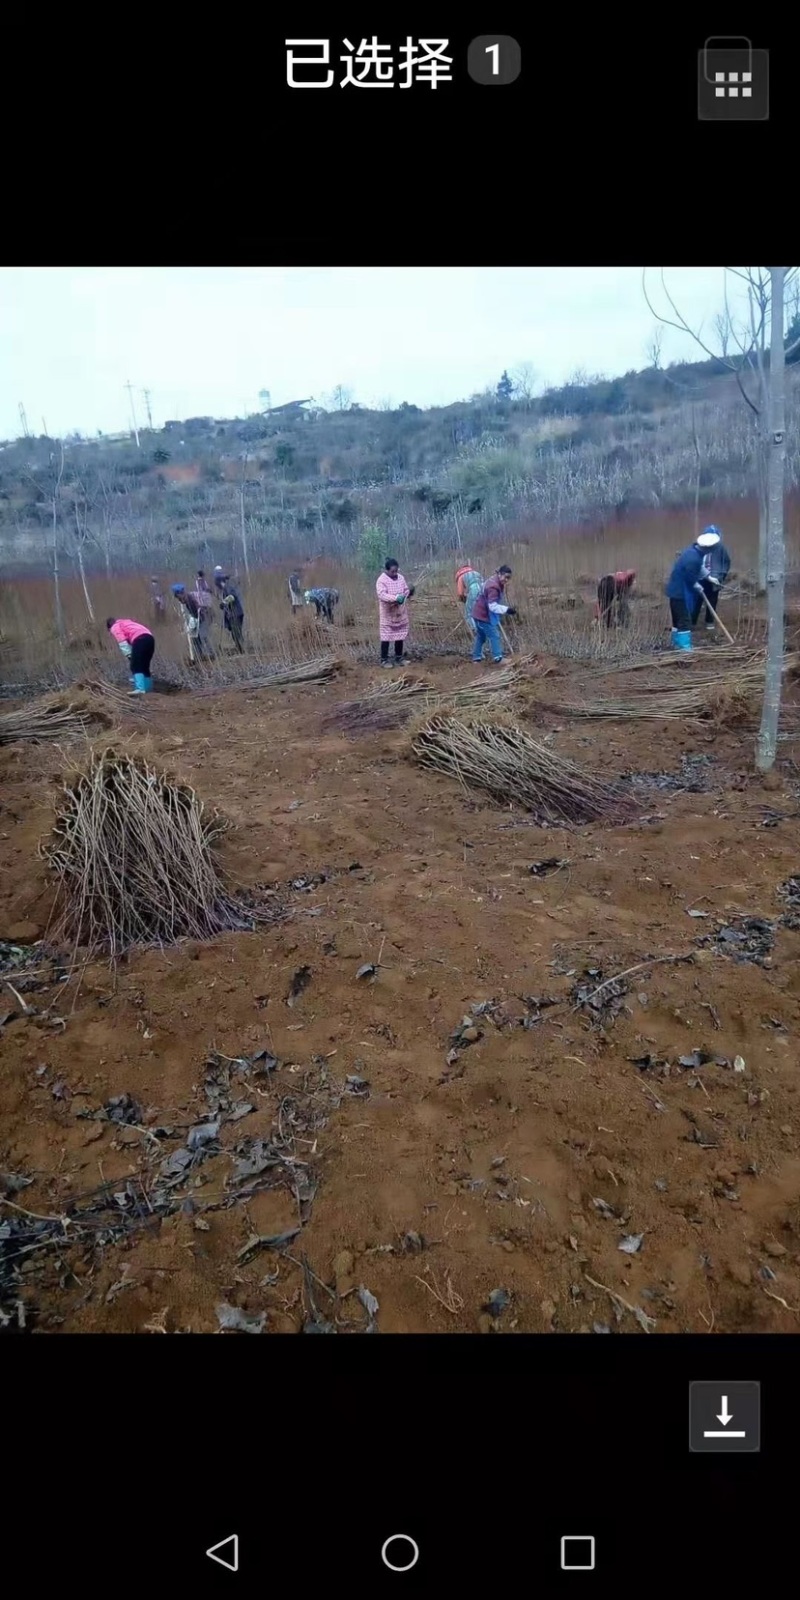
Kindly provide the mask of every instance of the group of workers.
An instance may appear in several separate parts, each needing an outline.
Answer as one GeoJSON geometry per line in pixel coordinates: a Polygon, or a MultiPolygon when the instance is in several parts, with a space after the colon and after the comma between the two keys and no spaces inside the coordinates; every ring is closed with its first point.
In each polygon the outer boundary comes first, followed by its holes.
{"type": "MultiPolygon", "coordinates": [[[[504,564],[486,581],[470,563],[464,563],[456,573],[457,597],[464,604],[466,621],[473,638],[472,660],[480,662],[487,647],[494,662],[499,663],[503,658],[501,617],[517,615],[515,609],[505,598],[506,587],[512,575],[511,568],[504,564]]],[[[415,595],[415,586],[410,585],[400,571],[397,558],[389,557],[375,586],[379,605],[380,665],[385,668],[401,664],[404,658],[405,644],[410,628],[408,601],[415,595]]]]}
{"type": "MultiPolygon", "coordinates": [[[[214,572],[214,589],[210,586],[202,569],[197,570],[194,588],[190,591],[179,581],[169,587],[184,625],[190,664],[213,659],[215,652],[212,634],[215,608],[219,607],[223,628],[238,652],[243,653],[244,610],[238,587],[222,565],[217,565],[214,572]]],[[[131,678],[131,693],[137,695],[150,692],[154,686],[150,670],[155,647],[155,639],[152,629],[133,619],[107,618],[106,627],[127,659],[131,678]]],[[[164,617],[167,606],[159,577],[153,575],[150,580],[151,608],[156,622],[164,617]]]]}
{"type": "MultiPolygon", "coordinates": [[[[697,627],[704,612],[706,630],[715,629],[721,592],[731,570],[731,558],[717,526],[709,525],[685,550],[678,552],[664,592],[670,603],[672,646],[683,651],[692,650],[692,630],[697,627]]],[[[512,574],[509,567],[502,565],[487,584],[471,563],[465,562],[456,572],[457,596],[465,608],[466,619],[474,638],[473,660],[480,661],[488,644],[494,661],[502,660],[502,615],[515,615],[514,608],[507,605],[504,590],[512,574]]],[[[636,569],[625,569],[603,576],[598,583],[595,616],[598,625],[605,630],[628,626],[630,618],[630,599],[637,577],[636,569]]]]}
{"type": "Polygon", "coordinates": [[[516,616],[516,609],[507,602],[505,592],[513,570],[506,564],[501,565],[489,579],[485,580],[468,561],[456,571],[456,587],[458,600],[464,605],[466,622],[473,637],[472,660],[479,663],[488,647],[493,662],[500,663],[503,658],[502,616],[516,616]]]}
{"type": "MultiPolygon", "coordinates": [[[[677,554],[664,591],[670,606],[672,647],[682,651],[692,650],[692,630],[697,627],[704,612],[706,629],[714,631],[721,592],[731,570],[731,557],[723,542],[720,528],[710,525],[685,549],[677,554]]],[[[598,584],[595,616],[601,627],[608,629],[627,625],[629,618],[629,598],[636,581],[636,571],[631,569],[606,575],[598,584]]]]}
{"type": "MultiPolygon", "coordinates": [[[[672,647],[684,651],[692,649],[692,632],[705,611],[705,628],[714,629],[721,590],[730,572],[731,560],[719,528],[711,524],[676,558],[664,591],[670,604],[672,647]]],[[[239,653],[243,651],[244,610],[238,587],[220,564],[215,568],[213,591],[200,568],[191,592],[180,582],[169,586],[183,618],[191,663],[211,658],[215,652],[210,637],[215,605],[219,605],[223,627],[239,653]]],[[[470,562],[463,562],[456,571],[456,593],[473,639],[472,660],[478,664],[487,651],[495,664],[503,661],[503,618],[517,615],[506,594],[513,570],[504,563],[486,581],[470,562]]],[[[402,664],[410,628],[409,603],[416,592],[400,571],[397,559],[389,556],[375,585],[379,611],[380,666],[390,667],[402,664]]],[[[153,631],[134,620],[109,618],[106,626],[128,660],[134,694],[147,693],[152,687],[150,668],[155,647],[153,631]]],[[[636,582],[636,570],[628,569],[605,575],[598,583],[595,619],[602,629],[625,627],[630,619],[629,601],[636,582]]],[[[293,616],[302,605],[315,605],[317,617],[332,623],[340,592],[330,587],[302,588],[301,574],[295,570],[289,578],[289,595],[293,616]]],[[[156,618],[163,616],[166,604],[158,578],[151,578],[152,608],[156,618]]]]}
{"type": "MultiPolygon", "coordinates": [[[[179,611],[186,636],[190,663],[212,659],[215,653],[213,638],[213,625],[215,612],[218,606],[223,628],[238,653],[244,653],[244,610],[240,592],[230,573],[220,564],[214,570],[214,588],[209,585],[203,569],[197,571],[194,587],[189,591],[183,583],[172,583],[170,590],[179,611]]],[[[153,613],[157,619],[165,614],[165,603],[158,577],[152,577],[151,584],[153,613]]]]}

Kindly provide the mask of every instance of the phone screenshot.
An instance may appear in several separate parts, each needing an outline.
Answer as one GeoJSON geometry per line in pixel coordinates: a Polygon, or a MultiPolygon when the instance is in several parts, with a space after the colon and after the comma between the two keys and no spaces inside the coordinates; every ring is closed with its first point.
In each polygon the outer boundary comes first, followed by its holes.
{"type": "Polygon", "coordinates": [[[381,32],[342,13],[323,36],[294,19],[215,70],[225,99],[187,144],[154,94],[159,154],[108,178],[127,219],[118,241],[45,242],[37,265],[0,267],[0,1329],[6,1386],[7,1512],[34,1584],[76,1577],[94,1594],[128,1582],[211,1594],[347,1582],[400,1593],[479,1592],[521,1580],[544,1594],[697,1577],[705,1586],[792,1576],[791,1547],[774,1516],[800,1422],[800,497],[800,267],[714,265],[756,244],[788,254],[782,54],[775,39],[685,31],[676,39],[485,13],[470,32],[431,15],[381,32]]]}

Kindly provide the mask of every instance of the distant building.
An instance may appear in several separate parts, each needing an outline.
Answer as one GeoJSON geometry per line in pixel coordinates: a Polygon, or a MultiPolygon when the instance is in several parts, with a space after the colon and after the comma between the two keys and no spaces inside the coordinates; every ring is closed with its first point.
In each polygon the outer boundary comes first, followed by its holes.
{"type": "Polygon", "coordinates": [[[295,415],[304,414],[302,408],[312,403],[310,398],[290,402],[277,406],[268,408],[260,414],[266,417],[275,417],[293,414],[295,415]]]}

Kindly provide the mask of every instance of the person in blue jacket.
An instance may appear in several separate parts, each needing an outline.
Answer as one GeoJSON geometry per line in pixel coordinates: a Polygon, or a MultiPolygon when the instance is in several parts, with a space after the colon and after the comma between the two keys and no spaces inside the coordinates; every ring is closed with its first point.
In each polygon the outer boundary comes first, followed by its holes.
{"type": "MultiPolygon", "coordinates": [[[[709,575],[701,581],[703,592],[707,601],[718,613],[721,590],[731,569],[731,557],[722,540],[721,530],[712,524],[704,532],[719,534],[720,542],[709,550],[709,575]]],[[[705,625],[707,630],[714,630],[715,624],[707,605],[705,611],[706,618],[705,625]]],[[[698,620],[702,607],[702,603],[698,605],[698,620]]]]}
{"type": "Polygon", "coordinates": [[[678,555],[664,590],[670,604],[673,647],[683,650],[692,650],[691,631],[699,616],[700,607],[706,598],[702,582],[710,577],[711,567],[710,552],[722,542],[719,532],[712,527],[698,536],[694,543],[678,555]]]}

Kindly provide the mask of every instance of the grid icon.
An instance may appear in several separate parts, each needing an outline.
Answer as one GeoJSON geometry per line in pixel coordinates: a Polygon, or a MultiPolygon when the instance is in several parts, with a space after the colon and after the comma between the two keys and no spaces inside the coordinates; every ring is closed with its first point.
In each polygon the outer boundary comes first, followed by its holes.
{"type": "Polygon", "coordinates": [[[727,74],[728,86],[725,86],[726,74],[722,72],[715,72],[715,97],[724,98],[726,94],[733,99],[740,95],[744,98],[752,98],[752,72],[744,72],[738,73],[734,71],[727,74]]]}
{"type": "Polygon", "coordinates": [[[708,38],[698,56],[698,118],[705,121],[769,120],[769,58],[767,50],[755,49],[748,37],[708,38]]]}

